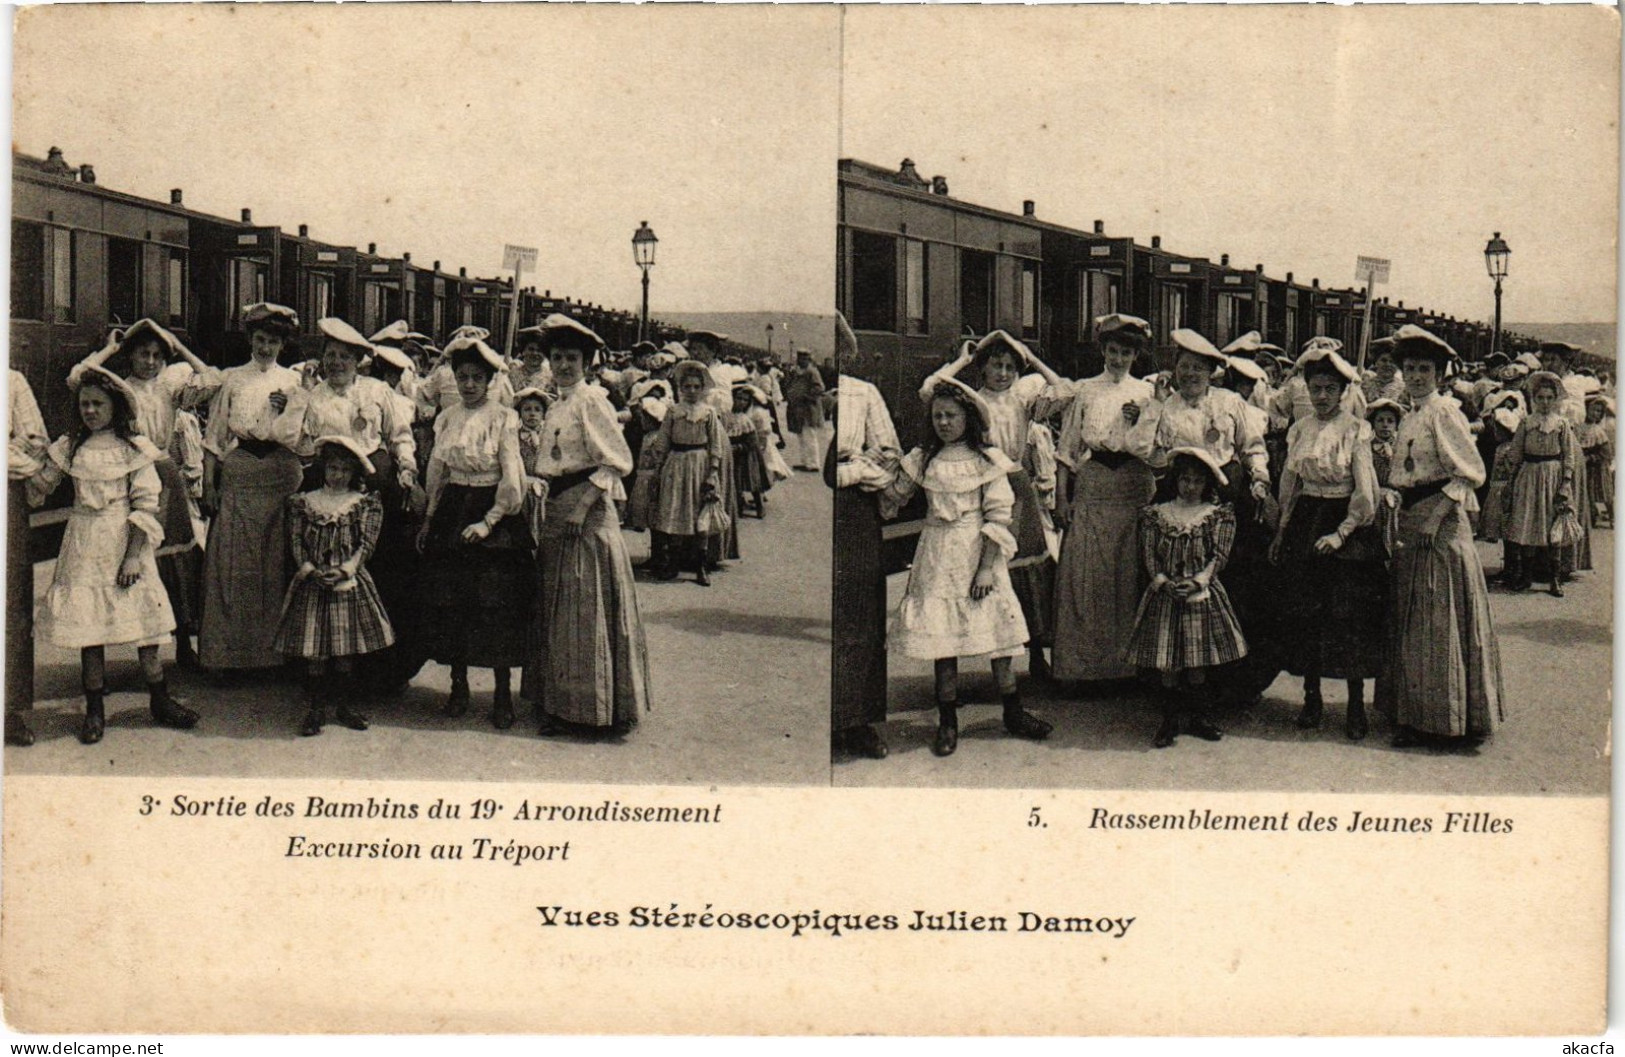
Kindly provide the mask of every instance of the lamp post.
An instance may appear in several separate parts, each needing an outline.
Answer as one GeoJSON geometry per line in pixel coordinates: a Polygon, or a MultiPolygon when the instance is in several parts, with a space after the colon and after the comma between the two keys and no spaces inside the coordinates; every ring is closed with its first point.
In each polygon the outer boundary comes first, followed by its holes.
{"type": "Polygon", "coordinates": [[[642,310],[637,340],[645,340],[648,325],[649,303],[649,271],[655,263],[656,247],[659,241],[646,220],[640,222],[640,226],[631,237],[635,260],[642,272],[642,310]]]}
{"type": "Polygon", "coordinates": [[[1511,250],[1499,232],[1495,232],[1491,240],[1487,243],[1484,252],[1488,274],[1494,280],[1495,308],[1495,316],[1491,350],[1492,354],[1500,350],[1502,321],[1502,283],[1508,272],[1508,261],[1511,250]]]}
{"type": "Polygon", "coordinates": [[[772,357],[773,345],[773,340],[774,324],[770,323],[765,325],[766,335],[766,346],[769,357],[772,357]]]}

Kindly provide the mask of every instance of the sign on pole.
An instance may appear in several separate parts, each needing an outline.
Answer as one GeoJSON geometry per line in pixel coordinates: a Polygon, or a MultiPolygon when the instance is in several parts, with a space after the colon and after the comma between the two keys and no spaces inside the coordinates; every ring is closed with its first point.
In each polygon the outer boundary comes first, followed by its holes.
{"type": "Polygon", "coordinates": [[[1389,279],[1391,261],[1386,259],[1362,256],[1357,256],[1357,281],[1370,284],[1387,283],[1389,279]]]}
{"type": "Polygon", "coordinates": [[[1365,303],[1360,348],[1357,367],[1363,371],[1367,360],[1370,342],[1373,313],[1373,288],[1376,283],[1388,283],[1391,261],[1387,259],[1362,256],[1357,256],[1357,280],[1365,285],[1365,303]]]}
{"type": "Polygon", "coordinates": [[[523,271],[535,271],[538,260],[538,250],[534,248],[505,244],[504,251],[503,267],[514,272],[512,292],[512,306],[505,341],[504,355],[511,358],[520,314],[520,295],[523,271]]]}

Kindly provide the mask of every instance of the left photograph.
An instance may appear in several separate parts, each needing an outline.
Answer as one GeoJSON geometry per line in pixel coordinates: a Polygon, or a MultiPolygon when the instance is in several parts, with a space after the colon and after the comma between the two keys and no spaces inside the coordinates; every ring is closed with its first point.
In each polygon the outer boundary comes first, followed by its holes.
{"type": "Polygon", "coordinates": [[[9,773],[734,784],[829,784],[831,492],[822,475],[836,390],[828,160],[838,147],[839,21],[835,10],[411,6],[169,8],[73,5],[22,10],[15,24],[10,316],[5,768],[9,773]],[[165,59],[136,95],[119,77],[85,79],[84,63],[135,49],[165,59]]]}

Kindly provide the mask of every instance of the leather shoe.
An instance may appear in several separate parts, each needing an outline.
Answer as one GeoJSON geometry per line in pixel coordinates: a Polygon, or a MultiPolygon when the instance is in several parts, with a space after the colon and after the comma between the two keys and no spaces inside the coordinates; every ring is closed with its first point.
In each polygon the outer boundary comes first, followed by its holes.
{"type": "Polygon", "coordinates": [[[1176,739],[1179,732],[1179,724],[1177,718],[1172,716],[1167,716],[1163,720],[1157,731],[1152,743],[1154,748],[1165,748],[1171,746],[1176,739]]]}
{"type": "Polygon", "coordinates": [[[315,736],[321,733],[325,724],[325,709],[313,708],[308,710],[300,729],[301,736],[315,736]]]}
{"type": "Polygon", "coordinates": [[[5,744],[21,747],[27,747],[33,745],[35,741],[35,735],[20,715],[15,712],[7,712],[5,720],[5,744]]]}
{"type": "Polygon", "coordinates": [[[846,733],[846,743],[849,750],[855,754],[877,760],[887,758],[888,748],[883,735],[874,727],[866,725],[851,729],[846,733]]]}
{"type": "Polygon", "coordinates": [[[946,757],[951,755],[956,751],[958,742],[958,730],[957,725],[940,724],[938,728],[932,747],[933,753],[939,757],[946,757]]]}
{"type": "Polygon", "coordinates": [[[1215,742],[1221,740],[1223,735],[1222,730],[1210,721],[1200,716],[1192,716],[1187,719],[1186,726],[1186,732],[1201,739],[1215,742]]]}
{"type": "Polygon", "coordinates": [[[1305,703],[1297,719],[1296,724],[1299,729],[1307,730],[1318,729],[1322,724],[1324,706],[1322,697],[1318,694],[1305,696],[1305,703]]]}
{"type": "Polygon", "coordinates": [[[1362,740],[1368,734],[1368,720],[1363,707],[1351,705],[1346,716],[1345,727],[1345,734],[1351,740],[1362,740]]]}
{"type": "Polygon", "coordinates": [[[369,729],[369,719],[366,715],[353,711],[346,706],[340,705],[336,711],[336,718],[339,723],[351,730],[362,731],[369,729]]]}

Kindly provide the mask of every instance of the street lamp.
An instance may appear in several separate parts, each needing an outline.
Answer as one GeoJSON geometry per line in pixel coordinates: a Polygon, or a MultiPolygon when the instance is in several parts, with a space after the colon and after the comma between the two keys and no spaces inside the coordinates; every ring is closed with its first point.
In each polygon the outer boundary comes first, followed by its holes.
{"type": "Polygon", "coordinates": [[[1501,341],[1502,303],[1502,283],[1508,272],[1508,261],[1511,250],[1499,232],[1495,232],[1491,240],[1487,243],[1484,253],[1488,274],[1494,280],[1495,306],[1495,318],[1491,352],[1499,352],[1501,341]]]}
{"type": "Polygon", "coordinates": [[[766,337],[766,347],[768,355],[771,359],[773,347],[773,338],[774,324],[770,322],[765,325],[766,337]]]}
{"type": "Polygon", "coordinates": [[[656,245],[659,241],[646,220],[640,222],[640,226],[631,238],[635,260],[642,272],[642,311],[639,329],[639,340],[645,340],[648,323],[649,269],[655,264],[656,245]]]}

